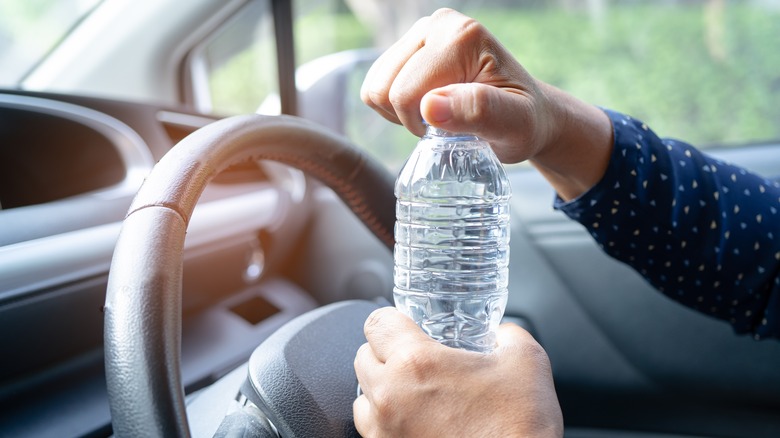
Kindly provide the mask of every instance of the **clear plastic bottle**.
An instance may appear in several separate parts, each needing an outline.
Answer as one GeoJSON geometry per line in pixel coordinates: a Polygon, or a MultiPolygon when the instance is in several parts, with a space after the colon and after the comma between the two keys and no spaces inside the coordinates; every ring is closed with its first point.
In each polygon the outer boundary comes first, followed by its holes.
{"type": "Polygon", "coordinates": [[[487,142],[472,135],[450,133],[428,125],[426,134],[422,137],[400,173],[395,186],[396,203],[394,290],[395,307],[409,316],[429,335],[445,345],[480,352],[491,352],[495,345],[497,328],[506,306],[508,279],[509,245],[509,203],[511,188],[504,169],[487,142]]]}

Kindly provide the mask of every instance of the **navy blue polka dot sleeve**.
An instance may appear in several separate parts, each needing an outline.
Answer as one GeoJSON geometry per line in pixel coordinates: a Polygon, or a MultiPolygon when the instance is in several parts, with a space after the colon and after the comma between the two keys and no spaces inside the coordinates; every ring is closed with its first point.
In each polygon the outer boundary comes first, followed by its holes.
{"type": "Polygon", "coordinates": [[[749,333],[757,339],[780,336],[780,190],[777,183],[711,157],[680,141],[660,138],[640,121],[612,111],[606,111],[612,122],[614,131],[614,148],[608,169],[599,183],[577,199],[567,202],[557,199],[554,206],[583,224],[607,254],[630,265],[660,291],[683,304],[710,315],[730,322],[737,333],[749,333]]]}

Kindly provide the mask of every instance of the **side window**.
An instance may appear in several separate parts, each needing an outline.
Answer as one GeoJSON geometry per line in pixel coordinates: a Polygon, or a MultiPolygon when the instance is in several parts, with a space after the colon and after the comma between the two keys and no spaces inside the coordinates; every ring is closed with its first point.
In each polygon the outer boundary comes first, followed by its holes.
{"type": "MultiPolygon", "coordinates": [[[[780,50],[772,43],[780,32],[780,3],[775,0],[734,1],[724,0],[667,0],[661,3],[648,0],[499,0],[493,1],[451,0],[446,4],[481,21],[536,78],[557,86],[590,103],[628,113],[644,120],[664,136],[682,138],[698,146],[721,145],[735,146],[780,138],[780,78],[780,50]]],[[[394,170],[399,169],[417,140],[403,128],[389,123],[360,102],[359,90],[366,71],[380,52],[400,37],[421,16],[428,15],[444,3],[440,0],[292,0],[300,113],[349,137],[394,170]]],[[[253,112],[278,113],[276,61],[270,0],[251,1],[232,20],[198,48],[192,62],[195,94],[199,109],[224,114],[253,112]]]]}
{"type": "Polygon", "coordinates": [[[529,2],[462,2],[463,11],[485,24],[536,78],[557,86],[586,101],[630,114],[644,120],[663,136],[682,138],[701,147],[713,145],[738,145],[753,142],[780,139],[780,75],[780,52],[776,43],[780,30],[780,4],[776,1],[676,0],[660,2],[641,0],[564,0],[529,2]]]}
{"type": "MultiPolygon", "coordinates": [[[[773,0],[738,1],[720,0],[668,0],[661,2],[645,0],[500,0],[494,1],[450,0],[447,5],[475,18],[485,25],[535,77],[565,90],[587,102],[631,114],[646,121],[662,136],[682,138],[699,146],[736,146],[780,139],[780,75],[780,51],[774,42],[780,34],[780,2],[773,0]]],[[[341,47],[375,47],[382,49],[395,40],[420,16],[428,14],[444,3],[438,0],[398,1],[380,0],[330,1],[338,6],[330,14],[342,17],[348,14],[366,30],[363,34],[345,26],[337,37],[341,47]]],[[[358,143],[372,151],[393,169],[407,155],[415,140],[366,111],[355,99],[366,67],[359,64],[349,77],[348,102],[356,104],[346,107],[345,132],[358,143]]],[[[311,3],[328,3],[298,0],[298,10],[311,3]]],[[[296,32],[299,39],[306,33],[296,32]]]]}
{"type": "Polygon", "coordinates": [[[269,0],[254,0],[242,8],[225,24],[193,51],[189,59],[193,92],[196,108],[202,112],[226,115],[260,112],[275,114],[279,112],[278,95],[279,86],[278,82],[273,18],[269,0]]]}
{"type": "Polygon", "coordinates": [[[418,139],[401,126],[391,124],[361,102],[359,92],[365,74],[382,49],[390,45],[420,17],[434,11],[433,0],[294,0],[296,55],[296,61],[299,68],[297,80],[301,98],[299,104],[302,115],[320,122],[348,137],[394,171],[400,169],[418,139]],[[317,81],[322,90],[314,90],[309,86],[317,81]]]}
{"type": "Polygon", "coordinates": [[[345,133],[352,141],[366,149],[392,171],[396,172],[400,170],[419,139],[408,131],[405,127],[389,122],[362,102],[358,95],[365,75],[370,67],[370,63],[365,63],[349,74],[347,90],[350,94],[345,106],[345,133]]]}

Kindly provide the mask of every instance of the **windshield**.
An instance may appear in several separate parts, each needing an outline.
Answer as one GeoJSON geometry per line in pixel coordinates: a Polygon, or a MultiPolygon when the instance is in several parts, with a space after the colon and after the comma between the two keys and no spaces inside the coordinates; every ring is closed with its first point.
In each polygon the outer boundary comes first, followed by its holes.
{"type": "Polygon", "coordinates": [[[75,24],[90,12],[100,0],[3,0],[0,4],[0,87],[16,87],[30,70],[37,63],[68,34],[75,24]]]}

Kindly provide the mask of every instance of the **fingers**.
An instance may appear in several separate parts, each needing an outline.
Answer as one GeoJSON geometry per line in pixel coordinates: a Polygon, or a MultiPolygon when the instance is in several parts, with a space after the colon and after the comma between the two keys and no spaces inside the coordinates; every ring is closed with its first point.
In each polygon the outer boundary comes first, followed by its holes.
{"type": "Polygon", "coordinates": [[[375,436],[373,429],[376,423],[373,406],[374,402],[372,398],[377,385],[382,385],[383,379],[378,375],[383,372],[382,369],[383,364],[377,359],[368,343],[365,343],[359,348],[354,361],[354,366],[356,374],[362,393],[357,397],[353,403],[353,417],[356,428],[363,437],[375,436]]]}
{"type": "Polygon", "coordinates": [[[367,437],[374,436],[373,429],[374,422],[373,417],[371,404],[364,393],[353,401],[353,416],[355,427],[362,437],[367,437]]]}
{"type": "Polygon", "coordinates": [[[375,310],[366,321],[365,332],[369,342],[358,350],[355,361],[356,372],[364,393],[353,402],[354,423],[359,433],[367,437],[390,436],[476,436],[478,432],[493,431],[498,433],[510,430],[521,431],[524,436],[546,436],[542,432],[549,424],[560,425],[560,413],[545,353],[528,332],[515,325],[507,324],[501,326],[498,333],[498,347],[494,354],[487,355],[444,347],[428,337],[411,320],[392,307],[375,310]],[[464,405],[474,415],[462,415],[464,405]],[[504,426],[495,424],[496,420],[503,421],[504,426]]]}
{"type": "Polygon", "coordinates": [[[411,132],[419,136],[424,134],[423,118],[434,126],[453,132],[469,132],[489,141],[500,160],[505,163],[516,163],[536,156],[551,140],[556,127],[548,121],[553,119],[547,97],[541,86],[484,27],[473,19],[452,10],[443,9],[417,22],[407,34],[379,58],[368,72],[361,91],[362,99],[385,118],[396,123],[401,123],[411,132]]]}
{"type": "Polygon", "coordinates": [[[403,314],[393,307],[385,307],[376,310],[369,315],[364,326],[364,332],[374,354],[380,362],[385,363],[392,352],[402,350],[405,346],[414,345],[420,342],[438,344],[426,335],[422,331],[409,317],[403,314]]]}
{"type": "Polygon", "coordinates": [[[483,40],[488,33],[474,20],[450,9],[440,9],[430,17],[419,20],[406,35],[383,54],[373,65],[366,76],[361,91],[362,100],[387,119],[397,123],[401,123],[418,136],[424,133],[419,107],[423,95],[429,90],[453,83],[476,81],[482,60],[479,55],[483,40]]]}
{"type": "Polygon", "coordinates": [[[364,394],[369,394],[371,389],[375,386],[376,382],[381,381],[377,374],[381,372],[382,363],[376,357],[369,344],[365,343],[359,348],[354,361],[354,367],[359,385],[364,394]]]}
{"type": "Polygon", "coordinates": [[[395,123],[401,123],[389,99],[390,89],[398,73],[408,61],[424,44],[427,27],[430,17],[423,17],[415,23],[407,33],[376,60],[367,73],[360,91],[361,99],[368,105],[388,120],[395,123]]]}
{"type": "Polygon", "coordinates": [[[368,341],[359,348],[354,361],[354,367],[359,384],[363,392],[353,403],[353,415],[356,428],[362,436],[379,436],[382,431],[381,426],[387,422],[387,400],[382,399],[388,395],[387,387],[388,379],[394,374],[391,366],[385,363],[393,352],[402,350],[405,346],[421,342],[426,343],[430,342],[435,346],[440,345],[427,337],[411,319],[392,307],[385,307],[376,310],[370,314],[366,321],[364,329],[368,341]]]}

